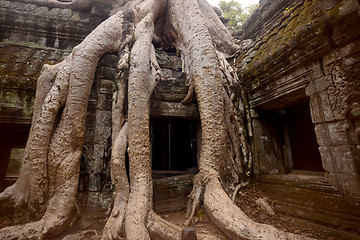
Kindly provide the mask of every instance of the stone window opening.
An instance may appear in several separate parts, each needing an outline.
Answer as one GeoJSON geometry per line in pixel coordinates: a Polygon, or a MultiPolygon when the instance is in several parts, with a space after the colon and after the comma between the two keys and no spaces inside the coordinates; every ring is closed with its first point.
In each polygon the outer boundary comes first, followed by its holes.
{"type": "Polygon", "coordinates": [[[289,170],[292,172],[298,172],[296,171],[305,172],[325,172],[322,166],[322,162],[318,147],[319,147],[316,138],[314,127],[314,125],[311,120],[309,102],[307,101],[285,109],[285,121],[286,125],[284,130],[285,137],[284,137],[286,149],[291,151],[291,158],[288,151],[286,154],[287,158],[286,158],[289,170]]]}
{"type": "Polygon", "coordinates": [[[158,178],[189,173],[195,173],[197,168],[197,144],[196,121],[194,120],[167,118],[152,118],[150,127],[151,139],[151,154],[153,177],[158,178]]]}
{"type": "Polygon", "coordinates": [[[254,140],[257,147],[259,164],[259,175],[291,174],[290,173],[296,174],[315,175],[324,175],[324,171],[315,132],[315,128],[311,118],[309,102],[307,97],[291,105],[284,106],[281,109],[257,110],[257,117],[254,122],[255,135],[260,136],[254,140]]]}
{"type": "Polygon", "coordinates": [[[21,165],[22,158],[24,151],[29,132],[30,125],[8,124],[0,124],[0,191],[2,191],[7,187],[11,185],[15,182],[18,177],[21,165]]]}

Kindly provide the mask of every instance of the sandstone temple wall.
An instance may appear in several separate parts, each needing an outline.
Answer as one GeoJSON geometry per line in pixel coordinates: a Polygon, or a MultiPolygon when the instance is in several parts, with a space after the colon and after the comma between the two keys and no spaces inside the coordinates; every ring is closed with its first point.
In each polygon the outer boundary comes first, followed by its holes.
{"type": "MultiPolygon", "coordinates": [[[[24,148],[31,123],[32,111],[36,87],[36,81],[44,64],[54,64],[59,62],[69,55],[74,47],[78,44],[95,28],[108,17],[110,9],[108,5],[96,3],[87,9],[76,10],[45,7],[14,0],[0,0],[0,154],[0,174],[1,190],[7,185],[13,183],[14,177],[8,175],[5,179],[8,162],[13,148],[24,148]]],[[[112,121],[111,117],[113,86],[118,58],[117,53],[108,53],[101,58],[98,65],[88,104],[86,136],[81,165],[80,190],[83,194],[81,203],[85,208],[94,209],[98,207],[106,209],[111,201],[111,185],[110,162],[112,121]]],[[[172,50],[157,49],[156,53],[163,75],[152,97],[151,106],[151,117],[157,119],[167,119],[159,124],[164,128],[170,128],[172,119],[184,119],[187,130],[192,123],[195,129],[193,134],[200,135],[196,132],[199,116],[196,100],[186,106],[180,102],[187,96],[186,76],[182,72],[182,64],[179,56],[172,50]]],[[[175,209],[186,206],[187,196],[191,192],[192,175],[154,183],[154,198],[159,200],[154,205],[159,209],[175,209]],[[180,189],[181,193],[179,198],[176,188],[180,189]],[[159,205],[162,201],[168,203],[159,205]]],[[[184,126],[184,121],[179,123],[184,126]]]]}
{"type": "MultiPolygon", "coordinates": [[[[242,39],[253,39],[250,47],[234,56],[231,60],[238,72],[239,77],[248,94],[248,99],[251,110],[255,158],[254,169],[257,180],[264,176],[263,181],[274,182],[295,172],[322,175],[310,177],[312,182],[297,182],[286,190],[306,189],[300,194],[296,191],[293,195],[300,198],[291,210],[304,217],[309,214],[308,209],[299,210],[309,198],[332,200],[339,208],[346,209],[342,196],[359,206],[360,202],[360,49],[360,0],[261,0],[259,8],[246,24],[238,37],[242,39]],[[310,144],[306,139],[314,138],[313,149],[304,161],[309,166],[304,168],[296,158],[295,150],[307,149],[310,144]],[[293,145],[303,132],[307,132],[305,140],[294,149],[293,145]],[[320,161],[319,165],[312,165],[312,156],[320,161]],[[337,196],[336,202],[331,196],[337,196]]],[[[53,64],[65,58],[77,44],[101,22],[108,17],[109,5],[95,4],[91,8],[80,11],[43,7],[11,0],[0,0],[0,141],[1,165],[8,158],[12,147],[24,147],[31,122],[32,108],[37,79],[44,63],[53,64]]],[[[102,57],[97,69],[88,107],[87,120],[87,132],[81,169],[80,189],[88,193],[85,199],[85,205],[90,208],[100,203],[105,211],[112,196],[105,196],[102,191],[110,188],[111,180],[109,169],[109,159],[111,132],[111,112],[113,80],[116,72],[117,53],[110,53],[102,57]]],[[[194,135],[191,144],[199,143],[199,119],[196,101],[186,106],[179,102],[187,93],[186,79],[181,70],[181,62],[175,51],[157,49],[156,54],[164,75],[153,94],[151,104],[151,118],[166,122],[158,132],[169,134],[172,118],[190,121],[194,135]]],[[[191,178],[182,176],[168,181],[157,181],[154,186],[154,200],[165,203],[157,209],[169,210],[185,204],[187,195],[191,188],[191,178]],[[177,197],[176,187],[180,185],[183,197],[177,197]]],[[[312,219],[328,221],[330,215],[335,223],[345,212],[330,213],[330,205],[325,212],[325,218],[321,218],[318,213],[309,215],[312,219]]],[[[360,214],[341,221],[346,226],[356,230],[359,219],[360,214]]],[[[0,182],[5,178],[7,166],[0,165],[0,182]]],[[[353,210],[346,211],[347,216],[352,215],[353,210]]]]}
{"type": "Polygon", "coordinates": [[[291,153],[286,118],[292,107],[307,103],[310,107],[311,119],[316,137],[317,147],[321,157],[321,162],[327,181],[346,196],[359,204],[360,200],[360,151],[357,147],[359,143],[359,126],[357,122],[360,116],[354,113],[359,110],[360,94],[360,24],[360,4],[358,0],[326,1],[321,0],[271,1],[262,0],[259,8],[246,24],[239,37],[253,40],[253,44],[245,51],[235,57],[240,77],[248,92],[250,105],[252,109],[254,132],[254,139],[257,159],[256,172],[261,175],[265,174],[288,173],[294,170],[291,160],[291,153]]]}

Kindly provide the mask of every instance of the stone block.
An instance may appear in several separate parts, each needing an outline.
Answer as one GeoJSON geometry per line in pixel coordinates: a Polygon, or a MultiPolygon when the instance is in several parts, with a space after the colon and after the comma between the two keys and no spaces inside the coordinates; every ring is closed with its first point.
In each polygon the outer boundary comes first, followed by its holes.
{"type": "Polygon", "coordinates": [[[321,101],[320,95],[318,94],[314,94],[314,95],[310,97],[310,108],[312,121],[314,124],[326,122],[323,111],[321,101]]]}
{"type": "Polygon", "coordinates": [[[178,79],[182,78],[183,74],[181,71],[172,71],[172,77],[173,77],[177,79],[178,79]]]}
{"type": "Polygon", "coordinates": [[[185,117],[189,118],[198,119],[199,118],[199,114],[197,106],[197,104],[193,103],[192,103],[185,105],[180,102],[169,102],[157,101],[155,100],[150,102],[150,113],[151,117],[185,117]]]}
{"type": "Polygon", "coordinates": [[[111,112],[109,111],[97,111],[96,114],[96,122],[95,137],[94,142],[98,144],[101,139],[107,139],[107,137],[111,135],[112,117],[111,112]]]}
{"type": "Polygon", "coordinates": [[[162,80],[173,79],[173,71],[170,69],[161,69],[162,80]]]}
{"type": "Polygon", "coordinates": [[[104,79],[100,79],[100,94],[111,94],[112,96],[112,87],[113,81],[111,80],[104,79]]]}
{"type": "Polygon", "coordinates": [[[118,56],[114,54],[106,54],[101,58],[100,63],[101,65],[106,66],[116,66],[116,65],[118,61],[118,56]]]}
{"type": "Polygon", "coordinates": [[[318,95],[320,96],[320,100],[319,105],[320,103],[323,111],[324,120],[328,122],[333,121],[334,119],[333,111],[332,106],[329,100],[329,96],[328,96],[327,92],[322,92],[318,95]]]}
{"type": "Polygon", "coordinates": [[[172,64],[172,68],[175,70],[182,70],[182,62],[180,57],[173,55],[171,55],[169,56],[170,62],[174,63],[172,64]]]}
{"type": "Polygon", "coordinates": [[[330,135],[332,145],[336,145],[351,144],[351,142],[347,133],[347,129],[350,127],[348,122],[345,120],[341,121],[334,122],[328,123],[327,122],[327,127],[329,131],[329,137],[330,135]]]}
{"type": "Polygon", "coordinates": [[[101,190],[101,176],[98,174],[90,174],[89,179],[89,191],[92,192],[97,192],[101,190]]]}
{"type": "Polygon", "coordinates": [[[327,90],[331,83],[329,80],[328,82],[326,77],[320,77],[322,78],[318,78],[314,80],[314,86],[316,90],[316,92],[318,92],[319,93],[324,91],[327,90]]]}
{"type": "Polygon", "coordinates": [[[329,131],[326,123],[322,123],[318,124],[315,124],[315,131],[317,142],[318,143],[320,147],[330,146],[331,144],[331,142],[329,136],[329,131]]]}
{"type": "Polygon", "coordinates": [[[358,174],[352,173],[354,174],[346,173],[337,173],[337,178],[345,194],[348,193],[352,194],[356,193],[360,193],[360,178],[358,174]]]}
{"type": "Polygon", "coordinates": [[[100,70],[100,74],[102,78],[107,79],[113,79],[115,75],[115,71],[116,72],[114,68],[108,67],[101,67],[100,70]]]}
{"type": "Polygon", "coordinates": [[[112,94],[100,94],[98,95],[97,104],[97,110],[104,111],[111,111],[112,105],[112,94]]]}
{"type": "Polygon", "coordinates": [[[87,174],[91,174],[94,168],[94,163],[95,165],[94,160],[92,155],[93,153],[93,151],[89,151],[89,154],[88,152],[85,160],[85,171],[87,174]],[[91,152],[91,156],[90,154],[91,152]]]}
{"type": "Polygon", "coordinates": [[[111,100],[105,99],[107,100],[99,101],[97,105],[97,109],[103,111],[111,111],[112,109],[112,100],[111,100]]]}
{"type": "Polygon", "coordinates": [[[336,171],[339,173],[345,173],[354,174],[358,172],[354,155],[353,150],[354,152],[353,146],[351,145],[339,145],[341,146],[336,146],[332,147],[332,153],[335,160],[336,166],[336,171]]]}
{"type": "Polygon", "coordinates": [[[196,229],[193,227],[185,227],[182,229],[181,240],[197,240],[196,229]]]}
{"type": "Polygon", "coordinates": [[[330,172],[335,172],[336,170],[334,166],[335,164],[331,149],[331,147],[319,147],[319,151],[321,156],[322,164],[323,167],[325,171],[330,172]]]}
{"type": "Polygon", "coordinates": [[[360,40],[355,41],[342,47],[337,48],[327,54],[323,57],[323,62],[324,70],[326,75],[331,74],[333,70],[333,66],[336,62],[340,61],[344,58],[355,53],[355,52],[359,52],[360,46],[360,40]]]}
{"type": "Polygon", "coordinates": [[[341,191],[342,191],[342,188],[339,182],[337,177],[337,173],[333,172],[328,172],[330,173],[325,173],[325,177],[326,181],[330,183],[336,190],[341,191]]]}
{"type": "Polygon", "coordinates": [[[317,93],[315,85],[315,81],[310,81],[305,88],[305,92],[307,96],[312,96],[316,93],[317,93]]]}
{"type": "Polygon", "coordinates": [[[93,99],[90,99],[88,102],[88,111],[91,111],[96,109],[97,105],[97,100],[93,99]]]}

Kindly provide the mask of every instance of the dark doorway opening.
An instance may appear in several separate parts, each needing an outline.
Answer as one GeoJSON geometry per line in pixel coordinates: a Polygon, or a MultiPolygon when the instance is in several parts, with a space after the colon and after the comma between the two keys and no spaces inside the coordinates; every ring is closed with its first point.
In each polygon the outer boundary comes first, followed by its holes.
{"type": "Polygon", "coordinates": [[[30,125],[24,125],[0,124],[0,191],[3,191],[5,188],[14,183],[18,176],[19,170],[20,170],[22,157],[30,129],[30,125]]]}
{"type": "Polygon", "coordinates": [[[285,109],[286,121],[288,129],[293,165],[293,170],[318,171],[324,172],[322,165],[321,157],[319,151],[313,124],[311,118],[310,112],[309,101],[301,104],[285,109]]]}
{"type": "Polygon", "coordinates": [[[181,171],[194,170],[197,166],[197,157],[196,134],[196,121],[192,120],[177,119],[165,118],[167,119],[155,118],[151,120],[151,147],[152,169],[154,171],[162,171],[175,173],[181,171]]]}

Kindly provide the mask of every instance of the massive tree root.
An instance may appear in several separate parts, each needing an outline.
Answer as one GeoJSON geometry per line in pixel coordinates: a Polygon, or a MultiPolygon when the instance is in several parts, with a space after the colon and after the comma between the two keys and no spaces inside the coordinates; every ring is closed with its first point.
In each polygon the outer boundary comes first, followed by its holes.
{"type": "MultiPolygon", "coordinates": [[[[53,66],[45,66],[38,81],[32,126],[24,157],[20,176],[17,182],[0,194],[1,211],[23,208],[34,221],[23,225],[6,227],[0,230],[0,239],[42,239],[61,232],[70,220],[77,192],[79,176],[79,166],[84,139],[86,110],[96,66],[101,55],[107,52],[118,52],[120,56],[113,100],[113,118],[111,164],[113,181],[116,191],[112,211],[103,231],[102,239],[137,239],[142,240],[157,237],[164,239],[180,239],[181,228],[162,219],[152,210],[152,187],[149,130],[150,97],[161,75],[161,71],[156,59],[153,41],[179,49],[183,62],[183,68],[189,80],[189,94],[183,102],[189,102],[192,95],[196,94],[201,120],[201,148],[198,174],[195,178],[190,207],[189,224],[197,207],[203,202],[206,212],[225,234],[232,239],[303,239],[303,237],[283,232],[271,226],[253,222],[236,206],[225,191],[221,171],[228,157],[240,183],[244,171],[243,167],[251,161],[251,146],[245,139],[245,131],[250,130],[246,123],[246,114],[240,97],[236,97],[239,82],[224,58],[240,48],[205,0],[136,0],[132,1],[114,1],[121,9],[98,27],[62,62],[53,66]],[[127,151],[130,158],[130,183],[125,168],[125,155],[127,151]],[[167,26],[159,31],[155,26],[167,26]]],[[[216,239],[215,237],[199,235],[199,239],[216,239]]],[[[47,4],[55,4],[56,1],[43,1],[47,4]]]]}

